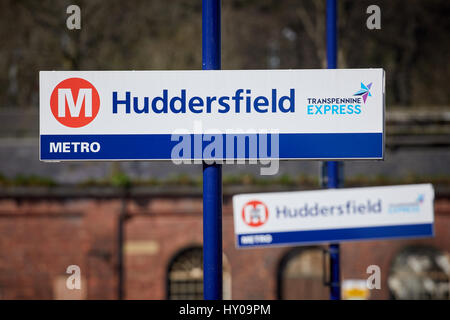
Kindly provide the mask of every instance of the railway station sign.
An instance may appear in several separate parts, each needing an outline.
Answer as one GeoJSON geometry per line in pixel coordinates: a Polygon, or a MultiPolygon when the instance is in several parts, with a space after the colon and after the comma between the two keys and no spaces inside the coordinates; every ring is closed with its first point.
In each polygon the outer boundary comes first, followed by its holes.
{"type": "Polygon", "coordinates": [[[234,225],[237,247],[269,246],[276,245],[288,245],[323,242],[323,243],[356,240],[395,238],[424,237],[433,236],[434,208],[434,191],[431,184],[334,189],[310,191],[244,194],[233,196],[234,225]]]}
{"type": "Polygon", "coordinates": [[[83,160],[140,160],[207,159],[221,160],[228,159],[319,159],[323,160],[344,159],[383,159],[384,139],[384,69],[356,69],[312,70],[228,70],[186,71],[40,71],[40,159],[44,161],[83,160]]]}

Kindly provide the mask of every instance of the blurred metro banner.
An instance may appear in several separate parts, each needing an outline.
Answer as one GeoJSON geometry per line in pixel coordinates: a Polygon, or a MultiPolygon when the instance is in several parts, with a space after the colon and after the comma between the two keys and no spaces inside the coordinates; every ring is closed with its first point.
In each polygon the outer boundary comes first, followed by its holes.
{"type": "Polygon", "coordinates": [[[373,239],[423,237],[433,236],[434,210],[434,190],[431,184],[336,189],[312,191],[245,194],[233,196],[234,225],[237,247],[245,247],[283,245],[373,239]]]}
{"type": "Polygon", "coordinates": [[[269,159],[383,159],[384,147],[384,69],[356,69],[312,70],[238,70],[152,71],[40,71],[40,159],[44,161],[81,160],[180,160],[269,159]]]}

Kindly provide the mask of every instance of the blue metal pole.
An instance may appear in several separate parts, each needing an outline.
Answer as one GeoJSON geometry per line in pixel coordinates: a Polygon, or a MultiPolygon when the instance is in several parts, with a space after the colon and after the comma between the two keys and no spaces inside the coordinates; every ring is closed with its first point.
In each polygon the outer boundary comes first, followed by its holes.
{"type": "Polygon", "coordinates": [[[337,69],[337,0],[327,0],[326,18],[327,48],[327,69],[337,69]]]}
{"type": "MultiPolygon", "coordinates": [[[[337,0],[327,0],[326,19],[327,47],[327,65],[328,69],[337,69],[337,0]]],[[[330,300],[341,300],[340,275],[340,260],[339,253],[340,249],[338,243],[334,244],[330,244],[329,248],[330,258],[330,300]]],[[[327,188],[339,188],[339,164],[335,161],[329,161],[327,164],[327,188]]]]}
{"type": "MultiPolygon", "coordinates": [[[[209,164],[203,163],[203,236],[204,300],[222,300],[222,166],[219,164],[209,164]]],[[[202,0],[202,66],[203,70],[213,70],[221,68],[221,0],[202,0]]]]}

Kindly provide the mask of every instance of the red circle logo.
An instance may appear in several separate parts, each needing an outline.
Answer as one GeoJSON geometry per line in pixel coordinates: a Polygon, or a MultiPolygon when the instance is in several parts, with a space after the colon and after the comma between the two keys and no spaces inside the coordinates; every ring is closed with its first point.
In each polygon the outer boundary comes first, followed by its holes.
{"type": "Polygon", "coordinates": [[[100,105],[100,100],[99,95],[95,87],[89,82],[80,78],[69,78],[59,83],[54,89],[51,95],[50,102],[51,110],[56,120],[66,127],[77,128],[85,126],[94,120],[98,113],[100,105]]]}
{"type": "Polygon", "coordinates": [[[261,226],[266,223],[269,217],[268,207],[260,201],[254,200],[246,203],[242,210],[242,216],[244,223],[251,227],[257,227],[261,226]]]}

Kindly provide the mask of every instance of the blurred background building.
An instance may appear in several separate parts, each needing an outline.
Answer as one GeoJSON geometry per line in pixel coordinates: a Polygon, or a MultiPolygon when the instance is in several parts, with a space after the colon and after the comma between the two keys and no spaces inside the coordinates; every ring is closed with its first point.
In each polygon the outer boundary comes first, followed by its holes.
{"type": "MultiPolygon", "coordinates": [[[[43,70],[134,70],[201,69],[201,1],[188,0],[170,1],[112,1],[2,0],[0,4],[0,71],[0,265],[0,299],[202,299],[202,219],[201,166],[154,162],[119,162],[39,163],[38,116],[39,92],[38,71],[43,70]],[[81,30],[68,30],[66,26],[66,7],[78,3],[82,13],[81,30]],[[69,291],[66,287],[68,265],[81,267],[82,289],[69,291]]],[[[342,279],[367,279],[367,266],[377,265],[381,267],[382,289],[370,291],[370,299],[449,299],[450,281],[450,106],[449,23],[450,3],[446,1],[361,1],[339,0],[339,68],[383,67],[386,71],[387,132],[385,161],[347,161],[344,166],[344,187],[417,183],[434,183],[435,193],[435,238],[342,243],[342,279]],[[381,30],[368,30],[366,8],[375,3],[381,8],[381,30]]],[[[328,299],[328,288],[323,285],[324,246],[308,246],[237,250],[234,244],[231,199],[233,193],[319,189],[321,163],[314,161],[281,162],[279,174],[260,177],[258,165],[224,165],[224,192],[223,225],[224,247],[224,297],[236,299],[328,299]]],[[[325,31],[325,1],[223,0],[222,34],[222,69],[323,68],[326,60],[325,31]]]]}

